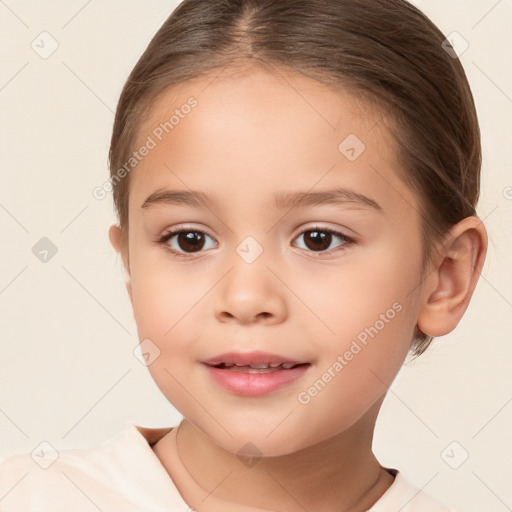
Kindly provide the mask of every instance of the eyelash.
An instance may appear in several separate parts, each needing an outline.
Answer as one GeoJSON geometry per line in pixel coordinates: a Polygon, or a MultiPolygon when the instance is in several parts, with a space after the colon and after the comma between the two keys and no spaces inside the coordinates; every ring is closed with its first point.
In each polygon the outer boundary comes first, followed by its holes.
{"type": "MultiPolygon", "coordinates": [[[[199,233],[214,239],[204,231],[198,229],[182,227],[168,232],[158,239],[156,243],[163,245],[166,250],[167,250],[177,257],[189,257],[195,254],[198,254],[204,251],[190,252],[192,253],[181,252],[171,248],[167,242],[180,233],[199,233]]],[[[311,252],[315,254],[326,254],[340,250],[344,250],[345,246],[356,242],[354,239],[340,232],[333,229],[317,226],[315,226],[302,231],[296,238],[308,232],[317,231],[330,234],[338,237],[345,242],[333,250],[319,251],[307,250],[307,252],[311,252]]]]}

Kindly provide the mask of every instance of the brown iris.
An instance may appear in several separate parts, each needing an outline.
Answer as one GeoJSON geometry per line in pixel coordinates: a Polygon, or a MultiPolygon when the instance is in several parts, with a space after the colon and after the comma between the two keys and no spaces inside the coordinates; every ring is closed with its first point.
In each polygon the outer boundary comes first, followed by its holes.
{"type": "Polygon", "coordinates": [[[309,230],[304,232],[304,239],[307,247],[312,250],[319,250],[321,251],[326,249],[331,245],[332,234],[328,232],[317,230],[309,230]],[[309,240],[312,242],[310,243],[306,242],[309,240]]]}
{"type": "Polygon", "coordinates": [[[177,234],[178,243],[179,247],[186,251],[194,252],[194,250],[200,250],[203,248],[205,241],[205,234],[198,232],[184,231],[177,234]]]}

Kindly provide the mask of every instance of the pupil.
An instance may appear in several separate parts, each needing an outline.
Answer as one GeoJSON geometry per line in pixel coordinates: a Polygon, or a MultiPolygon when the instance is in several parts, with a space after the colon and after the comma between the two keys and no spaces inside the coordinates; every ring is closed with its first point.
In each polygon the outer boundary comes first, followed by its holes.
{"type": "Polygon", "coordinates": [[[201,233],[195,232],[188,232],[184,233],[180,233],[178,236],[178,241],[181,248],[185,250],[191,249],[192,251],[195,249],[201,249],[204,244],[204,237],[201,233]]]}
{"type": "Polygon", "coordinates": [[[318,250],[327,249],[329,246],[331,241],[330,239],[332,235],[328,233],[316,230],[311,230],[306,232],[305,237],[306,244],[310,249],[314,250],[318,250]],[[311,240],[314,242],[311,247],[307,240],[311,240]]]}

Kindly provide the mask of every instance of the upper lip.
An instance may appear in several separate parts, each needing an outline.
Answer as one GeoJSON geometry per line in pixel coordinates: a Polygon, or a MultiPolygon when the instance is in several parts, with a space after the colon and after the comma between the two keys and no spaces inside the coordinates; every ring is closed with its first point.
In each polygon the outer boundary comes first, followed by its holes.
{"type": "Polygon", "coordinates": [[[279,355],[260,351],[253,351],[251,352],[230,352],[219,354],[203,361],[202,362],[208,365],[216,365],[222,363],[229,363],[241,366],[245,365],[270,364],[281,364],[285,363],[290,364],[304,364],[305,362],[279,355]]]}

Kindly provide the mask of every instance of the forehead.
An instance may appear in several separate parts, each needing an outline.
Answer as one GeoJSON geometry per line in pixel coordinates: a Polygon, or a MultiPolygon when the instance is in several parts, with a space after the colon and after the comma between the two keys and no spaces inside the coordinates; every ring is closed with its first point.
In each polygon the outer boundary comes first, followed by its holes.
{"type": "Polygon", "coordinates": [[[384,124],[381,110],[347,90],[336,90],[302,74],[276,69],[274,73],[257,67],[241,73],[224,69],[172,87],[159,96],[152,106],[151,114],[144,122],[138,138],[140,144],[150,136],[155,146],[139,163],[131,176],[130,195],[139,207],[147,194],[166,187],[216,190],[221,183],[224,192],[254,195],[267,192],[271,189],[312,188],[320,179],[326,186],[341,177],[349,185],[372,185],[370,178],[373,174],[373,189],[386,182],[402,189],[401,193],[409,196],[408,201],[414,201],[411,192],[405,189],[395,172],[398,165],[391,135],[384,124]]]}
{"type": "MultiPolygon", "coordinates": [[[[259,129],[263,127],[262,135],[271,131],[271,124],[285,130],[283,137],[288,138],[308,132],[315,128],[325,131],[338,132],[348,127],[363,132],[367,130],[366,137],[372,136],[373,128],[383,120],[382,110],[373,103],[347,88],[336,89],[297,72],[279,68],[266,69],[256,65],[240,71],[236,68],[223,68],[168,88],[153,101],[147,118],[141,121],[138,136],[139,142],[156,127],[185,106],[191,96],[198,102],[189,117],[201,117],[201,122],[219,120],[214,129],[217,133],[223,128],[229,129],[231,136],[237,135],[236,129],[243,127],[246,134],[251,127],[259,129]]],[[[193,128],[199,138],[206,134],[197,131],[202,125],[198,122],[193,128]]],[[[203,127],[208,131],[214,128],[203,123],[203,127]]],[[[179,131],[185,131],[187,126],[181,126],[179,131]]],[[[173,136],[179,130],[173,130],[173,136]]]]}

